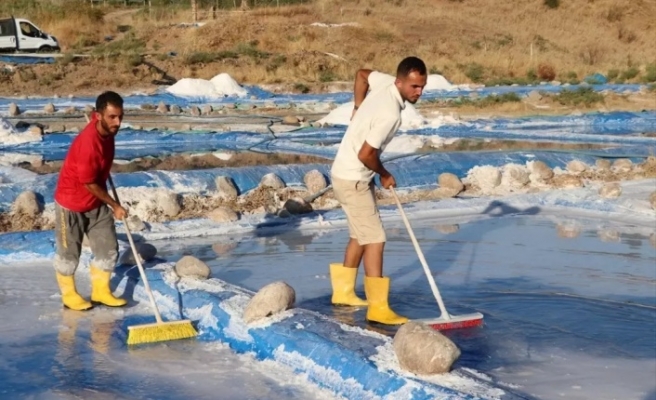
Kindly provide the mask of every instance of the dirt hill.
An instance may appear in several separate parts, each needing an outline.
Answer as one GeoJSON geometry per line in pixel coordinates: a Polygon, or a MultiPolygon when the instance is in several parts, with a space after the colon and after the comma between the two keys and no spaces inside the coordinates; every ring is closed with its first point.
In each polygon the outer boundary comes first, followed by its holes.
{"type": "Polygon", "coordinates": [[[179,25],[192,22],[191,9],[180,7],[126,8],[98,5],[91,7],[88,2],[66,1],[39,6],[9,8],[0,4],[0,13],[26,17],[61,40],[65,55],[54,65],[23,66],[0,77],[0,95],[93,93],[108,88],[124,91],[140,89],[149,90],[185,77],[209,78],[226,71],[242,84],[278,84],[300,92],[324,89],[333,81],[350,81],[356,68],[369,67],[393,73],[398,60],[410,54],[424,58],[433,73],[441,73],[453,83],[509,84],[553,80],[576,82],[592,72],[601,72],[616,82],[655,82],[656,75],[656,2],[649,0],[407,0],[317,0],[298,5],[258,7],[245,11],[220,9],[214,13],[200,0],[198,16],[203,25],[199,27],[179,25]]]}

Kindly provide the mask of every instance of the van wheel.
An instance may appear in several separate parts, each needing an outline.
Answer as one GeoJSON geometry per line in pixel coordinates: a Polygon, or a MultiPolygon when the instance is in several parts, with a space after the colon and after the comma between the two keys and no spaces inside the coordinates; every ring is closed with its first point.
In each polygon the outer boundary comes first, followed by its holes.
{"type": "Polygon", "coordinates": [[[38,51],[40,53],[51,53],[53,52],[53,48],[50,46],[41,46],[38,51]]]}

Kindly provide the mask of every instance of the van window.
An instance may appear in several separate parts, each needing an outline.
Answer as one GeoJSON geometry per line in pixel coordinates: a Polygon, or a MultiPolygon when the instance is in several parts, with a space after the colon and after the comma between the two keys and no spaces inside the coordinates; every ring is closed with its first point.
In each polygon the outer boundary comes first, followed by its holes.
{"type": "Polygon", "coordinates": [[[32,37],[39,37],[39,33],[37,29],[32,25],[26,22],[20,22],[20,27],[21,31],[25,36],[32,37]]]}

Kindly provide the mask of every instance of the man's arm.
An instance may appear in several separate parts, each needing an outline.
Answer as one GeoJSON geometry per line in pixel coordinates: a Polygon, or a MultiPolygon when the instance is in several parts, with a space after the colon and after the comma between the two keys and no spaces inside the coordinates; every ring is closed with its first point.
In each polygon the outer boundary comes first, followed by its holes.
{"type": "Polygon", "coordinates": [[[358,158],[366,167],[380,175],[382,179],[382,177],[386,177],[391,175],[384,167],[379,157],[378,148],[372,147],[366,140],[358,153],[358,158]]]}
{"type": "Polygon", "coordinates": [[[90,183],[85,184],[86,189],[99,199],[110,206],[114,210],[120,207],[120,204],[115,201],[109,194],[105,188],[101,186],[94,182],[90,183]]]}
{"type": "Polygon", "coordinates": [[[368,77],[372,71],[371,69],[359,69],[356,74],[354,85],[354,104],[355,110],[361,105],[365,98],[369,87],[368,77]]]}

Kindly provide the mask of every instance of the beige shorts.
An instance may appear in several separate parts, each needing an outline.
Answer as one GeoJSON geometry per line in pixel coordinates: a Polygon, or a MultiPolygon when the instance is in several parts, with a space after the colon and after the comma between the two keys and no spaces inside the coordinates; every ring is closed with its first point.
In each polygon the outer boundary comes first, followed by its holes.
{"type": "Polygon", "coordinates": [[[331,177],[333,189],[335,197],[340,203],[346,215],[349,227],[349,233],[350,237],[357,240],[360,245],[364,245],[372,243],[382,243],[386,242],[386,235],[384,230],[375,198],[375,189],[374,182],[345,180],[335,177],[331,177]]]}

